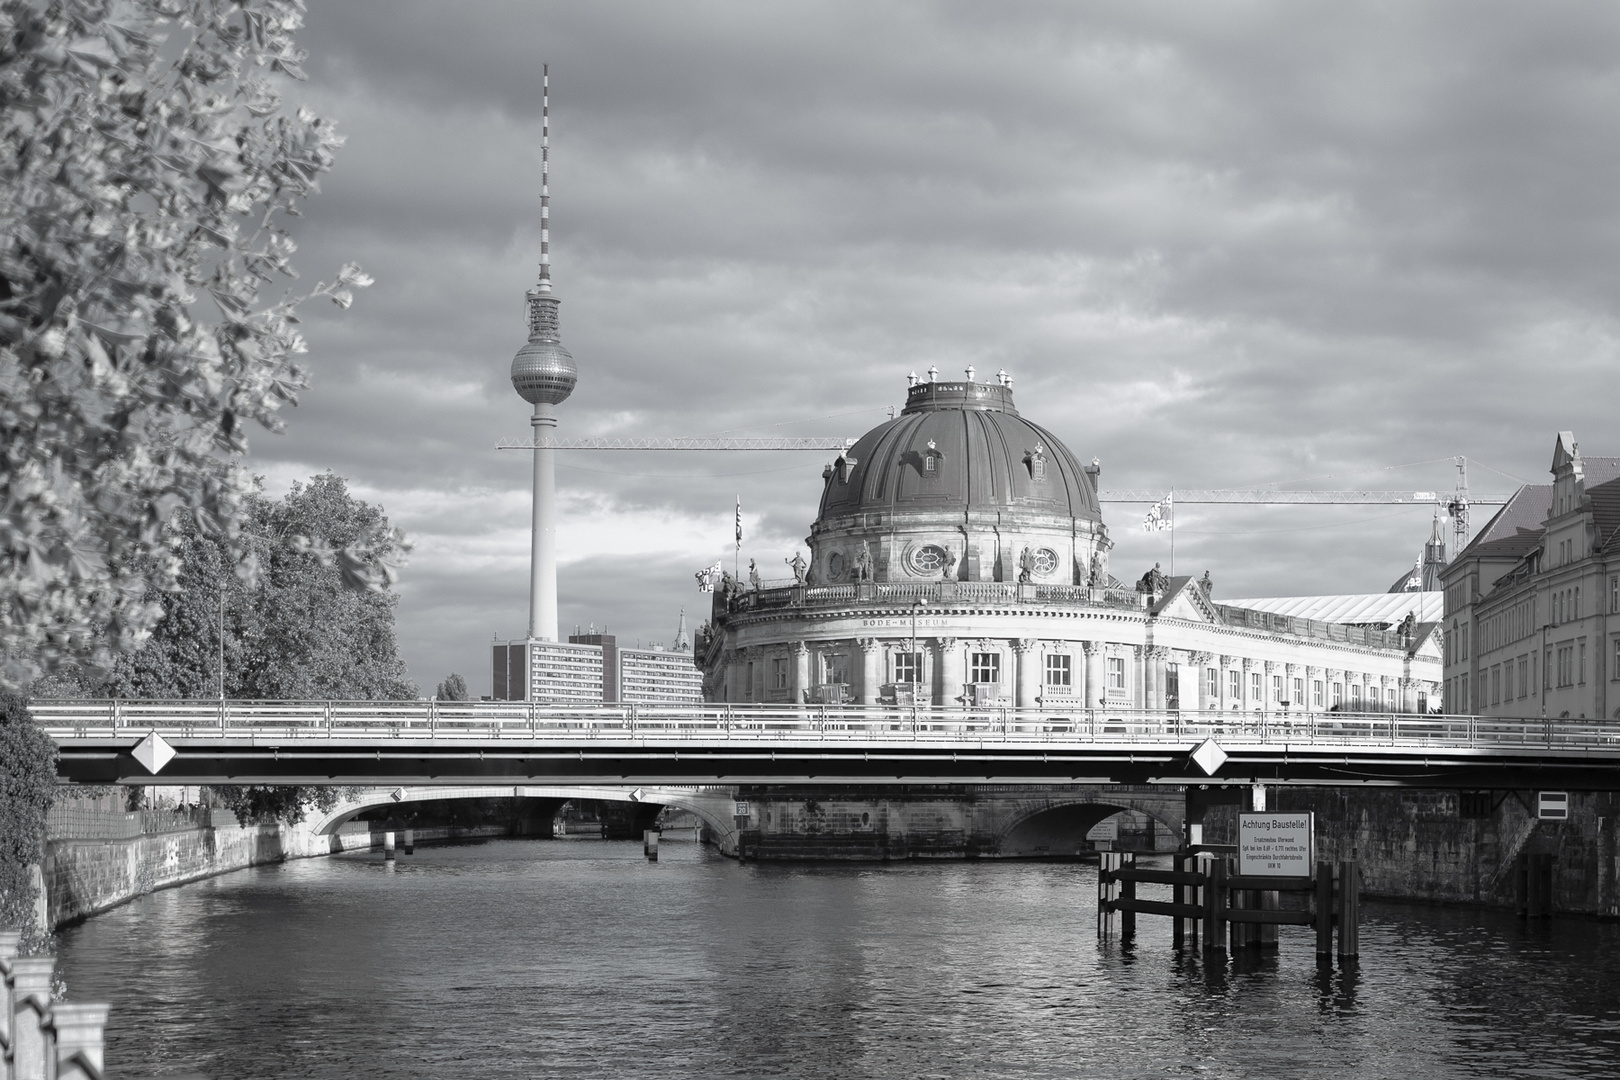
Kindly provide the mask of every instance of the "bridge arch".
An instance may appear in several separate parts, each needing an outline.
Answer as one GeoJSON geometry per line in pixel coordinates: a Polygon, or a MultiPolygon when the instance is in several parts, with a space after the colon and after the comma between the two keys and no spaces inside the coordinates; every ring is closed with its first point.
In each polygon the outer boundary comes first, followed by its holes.
{"type": "Polygon", "coordinates": [[[1083,843],[1086,832],[1095,825],[1118,813],[1132,811],[1144,814],[1163,827],[1180,843],[1183,839],[1184,798],[1181,792],[1141,792],[1122,786],[1083,791],[1043,793],[1037,797],[1015,800],[1008,809],[995,838],[997,851],[1003,857],[1075,854],[1083,843]]]}
{"type": "Polygon", "coordinates": [[[733,789],[709,786],[701,787],[533,786],[498,786],[474,785],[383,788],[368,789],[308,822],[312,833],[329,836],[367,810],[420,803],[462,799],[516,798],[566,801],[591,800],[665,806],[689,811],[703,821],[723,852],[735,853],[737,832],[732,813],[733,789]]]}

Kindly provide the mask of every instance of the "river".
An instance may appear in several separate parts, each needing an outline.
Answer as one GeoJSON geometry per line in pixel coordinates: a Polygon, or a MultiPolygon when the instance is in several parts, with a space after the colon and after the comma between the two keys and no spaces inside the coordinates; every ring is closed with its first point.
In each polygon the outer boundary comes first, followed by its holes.
{"type": "Polygon", "coordinates": [[[1599,1077],[1620,1075],[1620,927],[1572,919],[1525,923],[1505,913],[1365,901],[1360,965],[1319,971],[1308,928],[1283,928],[1278,952],[1217,965],[1171,947],[1168,920],[1144,916],[1134,945],[1097,942],[1094,866],[1064,863],[740,864],[690,842],[664,842],[658,863],[646,862],[638,842],[514,840],[419,849],[392,866],[363,853],[256,868],[153,894],[61,933],[60,962],[72,999],[112,1002],[106,1061],[114,1077],[592,1078],[798,1077],[837,1080],[939,1077],[1599,1077]]]}

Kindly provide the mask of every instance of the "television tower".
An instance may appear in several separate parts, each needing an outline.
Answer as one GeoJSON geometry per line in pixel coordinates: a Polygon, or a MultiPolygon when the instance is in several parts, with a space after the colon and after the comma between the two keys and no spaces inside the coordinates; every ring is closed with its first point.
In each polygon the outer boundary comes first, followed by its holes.
{"type": "Polygon", "coordinates": [[[557,607],[555,462],[554,435],[557,421],[555,407],[569,397],[577,382],[577,365],[559,340],[558,298],[552,293],[549,245],[549,65],[543,66],[542,116],[541,247],[538,284],[527,293],[529,339],[512,360],[511,378],[515,391],[534,407],[530,421],[534,438],[534,451],[529,640],[557,641],[557,607]]]}

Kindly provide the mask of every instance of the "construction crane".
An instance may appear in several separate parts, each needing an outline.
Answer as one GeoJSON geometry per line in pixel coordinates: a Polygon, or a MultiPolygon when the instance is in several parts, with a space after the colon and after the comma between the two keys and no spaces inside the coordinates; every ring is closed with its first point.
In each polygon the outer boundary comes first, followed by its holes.
{"type": "MultiPolygon", "coordinates": [[[[1158,504],[1167,499],[1179,504],[1222,505],[1433,505],[1444,511],[1452,520],[1454,552],[1460,552],[1470,539],[1469,507],[1473,505],[1502,505],[1509,501],[1509,495],[1494,494],[1475,496],[1468,492],[1466,457],[1457,456],[1458,481],[1455,492],[1396,490],[1348,490],[1210,489],[1164,490],[1130,489],[1099,492],[1100,502],[1123,504],[1158,504]]],[[[548,439],[537,445],[566,450],[785,451],[848,451],[857,440],[851,437],[790,437],[742,438],[707,436],[703,437],[597,437],[548,439]]],[[[534,450],[538,443],[531,439],[501,439],[497,449],[534,450]]]]}

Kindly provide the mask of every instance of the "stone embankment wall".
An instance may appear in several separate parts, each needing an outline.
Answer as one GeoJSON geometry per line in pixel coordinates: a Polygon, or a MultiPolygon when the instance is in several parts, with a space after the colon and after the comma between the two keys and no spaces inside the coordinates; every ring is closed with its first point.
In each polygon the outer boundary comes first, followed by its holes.
{"type": "Polygon", "coordinates": [[[1318,845],[1323,859],[1355,858],[1361,868],[1364,892],[1385,897],[1513,907],[1518,903],[1517,870],[1521,856],[1551,856],[1551,903],[1555,912],[1619,916],[1615,855],[1616,816],[1620,814],[1620,794],[1571,791],[1567,821],[1537,820],[1535,790],[1491,792],[1487,807],[1469,808],[1458,792],[1386,788],[1364,789],[1276,789],[1270,804],[1276,810],[1312,810],[1317,816],[1318,845]],[[1462,816],[1475,810],[1489,810],[1483,817],[1462,816]]]}
{"type": "MultiPolygon", "coordinates": [[[[373,833],[366,822],[353,822],[328,835],[315,835],[305,828],[274,825],[241,827],[229,813],[215,813],[212,824],[112,839],[78,838],[49,839],[42,873],[46,888],[46,914],[53,928],[70,924],[150,892],[265,863],[362,849],[381,848],[382,832],[373,833]]],[[[415,843],[506,835],[505,827],[429,827],[414,830],[415,843]]]]}

